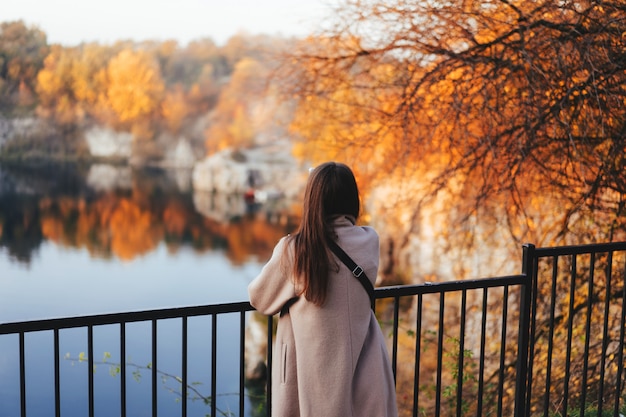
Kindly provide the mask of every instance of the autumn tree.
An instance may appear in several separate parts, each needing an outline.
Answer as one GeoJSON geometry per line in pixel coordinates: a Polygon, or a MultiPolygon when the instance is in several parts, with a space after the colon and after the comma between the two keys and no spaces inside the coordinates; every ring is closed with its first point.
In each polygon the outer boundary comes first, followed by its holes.
{"type": "Polygon", "coordinates": [[[45,33],[36,27],[28,27],[21,21],[0,23],[0,109],[4,110],[15,105],[19,106],[30,105],[34,103],[34,92],[37,73],[42,66],[48,47],[45,33]]]}
{"type": "Polygon", "coordinates": [[[40,103],[38,109],[38,114],[43,117],[54,119],[58,125],[74,125],[82,120],[85,114],[75,94],[73,78],[77,60],[77,50],[72,48],[63,48],[59,45],[54,45],[44,61],[44,66],[38,74],[36,88],[40,103]]]}
{"type": "Polygon", "coordinates": [[[69,48],[58,45],[53,45],[44,61],[44,67],[38,72],[36,90],[39,100],[37,112],[39,116],[53,119],[57,124],[69,126],[76,126],[89,120],[93,120],[106,123],[112,119],[111,111],[106,97],[108,81],[107,74],[107,64],[114,54],[114,49],[91,43],[69,48]]]}
{"type": "Polygon", "coordinates": [[[206,147],[209,153],[231,147],[239,148],[251,145],[258,130],[255,126],[253,114],[254,104],[261,100],[265,85],[264,76],[266,70],[261,62],[247,58],[238,62],[228,85],[221,91],[218,102],[212,117],[212,122],[206,133],[206,147]]]}
{"type": "Polygon", "coordinates": [[[188,105],[191,107],[192,114],[202,114],[215,107],[218,97],[220,89],[224,83],[220,82],[222,78],[230,75],[226,65],[225,60],[218,47],[209,38],[190,42],[187,46],[173,61],[172,67],[181,69],[176,74],[184,74],[181,81],[186,88],[188,105]]]}
{"type": "Polygon", "coordinates": [[[152,117],[157,114],[162,98],[164,87],[158,64],[150,55],[142,51],[136,51],[125,49],[109,61],[107,69],[107,82],[106,101],[117,117],[118,123],[123,126],[129,126],[134,129],[137,137],[151,137],[151,132],[149,126],[152,117]]]}
{"type": "MultiPolygon", "coordinates": [[[[419,207],[436,196],[449,195],[446,210],[462,236],[472,238],[478,230],[462,228],[477,217],[508,225],[509,239],[517,243],[528,240],[543,244],[624,238],[626,213],[625,62],[626,5],[619,1],[585,1],[573,2],[493,0],[479,2],[458,0],[391,2],[347,0],[338,6],[333,28],[305,42],[292,59],[299,64],[282,78],[293,77],[289,93],[299,96],[298,116],[293,126],[307,148],[318,149],[316,159],[341,156],[358,166],[371,180],[396,178],[421,183],[411,207],[419,207]]],[[[417,226],[417,217],[404,219],[417,226]]]]}
{"type": "Polygon", "coordinates": [[[70,49],[64,49],[57,45],[52,47],[50,54],[44,59],[44,68],[38,73],[36,90],[39,96],[41,103],[41,109],[40,113],[45,117],[53,117],[50,113],[54,112],[56,120],[60,123],[74,122],[75,118],[74,106],[75,102],[71,90],[66,82],[70,76],[73,59],[70,49]]]}
{"type": "Polygon", "coordinates": [[[105,120],[108,107],[106,103],[107,84],[108,80],[107,75],[107,67],[108,63],[116,53],[115,49],[95,43],[83,44],[79,47],[79,53],[74,63],[72,73],[72,86],[74,97],[79,104],[79,108],[95,120],[105,120]]]}
{"type": "Polygon", "coordinates": [[[223,67],[224,56],[214,42],[208,39],[192,41],[188,46],[181,48],[175,41],[169,41],[159,45],[154,52],[160,66],[166,90],[161,108],[166,128],[172,133],[176,133],[184,126],[183,122],[186,118],[199,117],[215,106],[219,92],[220,67],[223,67]]]}

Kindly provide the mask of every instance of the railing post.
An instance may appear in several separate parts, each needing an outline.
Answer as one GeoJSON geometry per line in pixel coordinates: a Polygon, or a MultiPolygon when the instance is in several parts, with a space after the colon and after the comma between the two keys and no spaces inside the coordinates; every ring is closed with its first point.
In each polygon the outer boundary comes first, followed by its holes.
{"type": "Polygon", "coordinates": [[[527,395],[526,390],[528,378],[528,365],[531,310],[531,301],[533,276],[535,272],[535,246],[532,244],[523,244],[523,258],[522,273],[525,277],[525,284],[521,287],[520,310],[518,342],[518,353],[516,371],[516,383],[515,406],[514,417],[526,417],[526,399],[527,395]]]}
{"type": "Polygon", "coordinates": [[[267,335],[267,371],[266,394],[266,416],[270,417],[271,413],[272,405],[272,372],[273,350],[273,320],[274,320],[273,316],[268,316],[267,335]]]}
{"type": "Polygon", "coordinates": [[[26,417],[26,386],[25,357],[25,332],[20,330],[19,335],[19,355],[20,390],[20,403],[21,417],[26,417]]]}

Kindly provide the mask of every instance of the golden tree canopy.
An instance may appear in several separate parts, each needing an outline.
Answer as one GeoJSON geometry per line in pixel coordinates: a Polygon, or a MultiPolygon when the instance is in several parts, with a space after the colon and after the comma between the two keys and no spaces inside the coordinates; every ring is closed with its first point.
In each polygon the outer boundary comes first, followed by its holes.
{"type": "Polygon", "coordinates": [[[304,42],[292,58],[291,72],[280,76],[290,81],[288,93],[298,98],[298,112],[292,128],[303,138],[302,153],[317,160],[343,158],[356,166],[373,181],[394,178],[421,182],[421,202],[444,191],[450,196],[449,212],[466,221],[479,212],[499,218],[503,213],[514,238],[553,244],[573,232],[581,233],[578,239],[609,240],[625,233],[626,201],[626,36],[626,8],[622,2],[586,1],[579,2],[525,1],[382,1],[347,0],[338,5],[333,28],[304,42]],[[561,210],[548,213],[541,207],[557,205],[561,210]]]}
{"type": "Polygon", "coordinates": [[[150,55],[142,51],[135,51],[127,49],[122,51],[109,62],[107,73],[108,79],[107,100],[121,122],[134,122],[152,115],[159,107],[164,89],[164,85],[161,78],[159,66],[150,55]]]}

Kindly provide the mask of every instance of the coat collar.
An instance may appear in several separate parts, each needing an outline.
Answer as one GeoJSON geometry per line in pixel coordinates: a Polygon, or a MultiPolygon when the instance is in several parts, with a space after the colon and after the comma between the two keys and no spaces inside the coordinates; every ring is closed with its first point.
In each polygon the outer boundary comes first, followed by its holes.
{"type": "Polygon", "coordinates": [[[353,216],[349,215],[336,215],[331,218],[331,220],[332,224],[336,227],[348,226],[352,226],[356,224],[356,220],[353,216]]]}

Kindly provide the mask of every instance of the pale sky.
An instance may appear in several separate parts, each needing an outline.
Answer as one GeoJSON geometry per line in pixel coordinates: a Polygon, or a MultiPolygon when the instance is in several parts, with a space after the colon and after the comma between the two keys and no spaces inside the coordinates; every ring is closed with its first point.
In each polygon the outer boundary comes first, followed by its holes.
{"type": "Polygon", "coordinates": [[[48,43],[59,43],[68,46],[94,41],[105,44],[130,39],[137,41],[177,39],[183,45],[192,40],[208,37],[221,45],[233,35],[243,31],[253,35],[260,34],[291,36],[303,36],[310,33],[330,15],[330,6],[337,0],[98,0],[0,0],[0,22],[23,20],[28,26],[36,25],[48,35],[48,43]]]}

